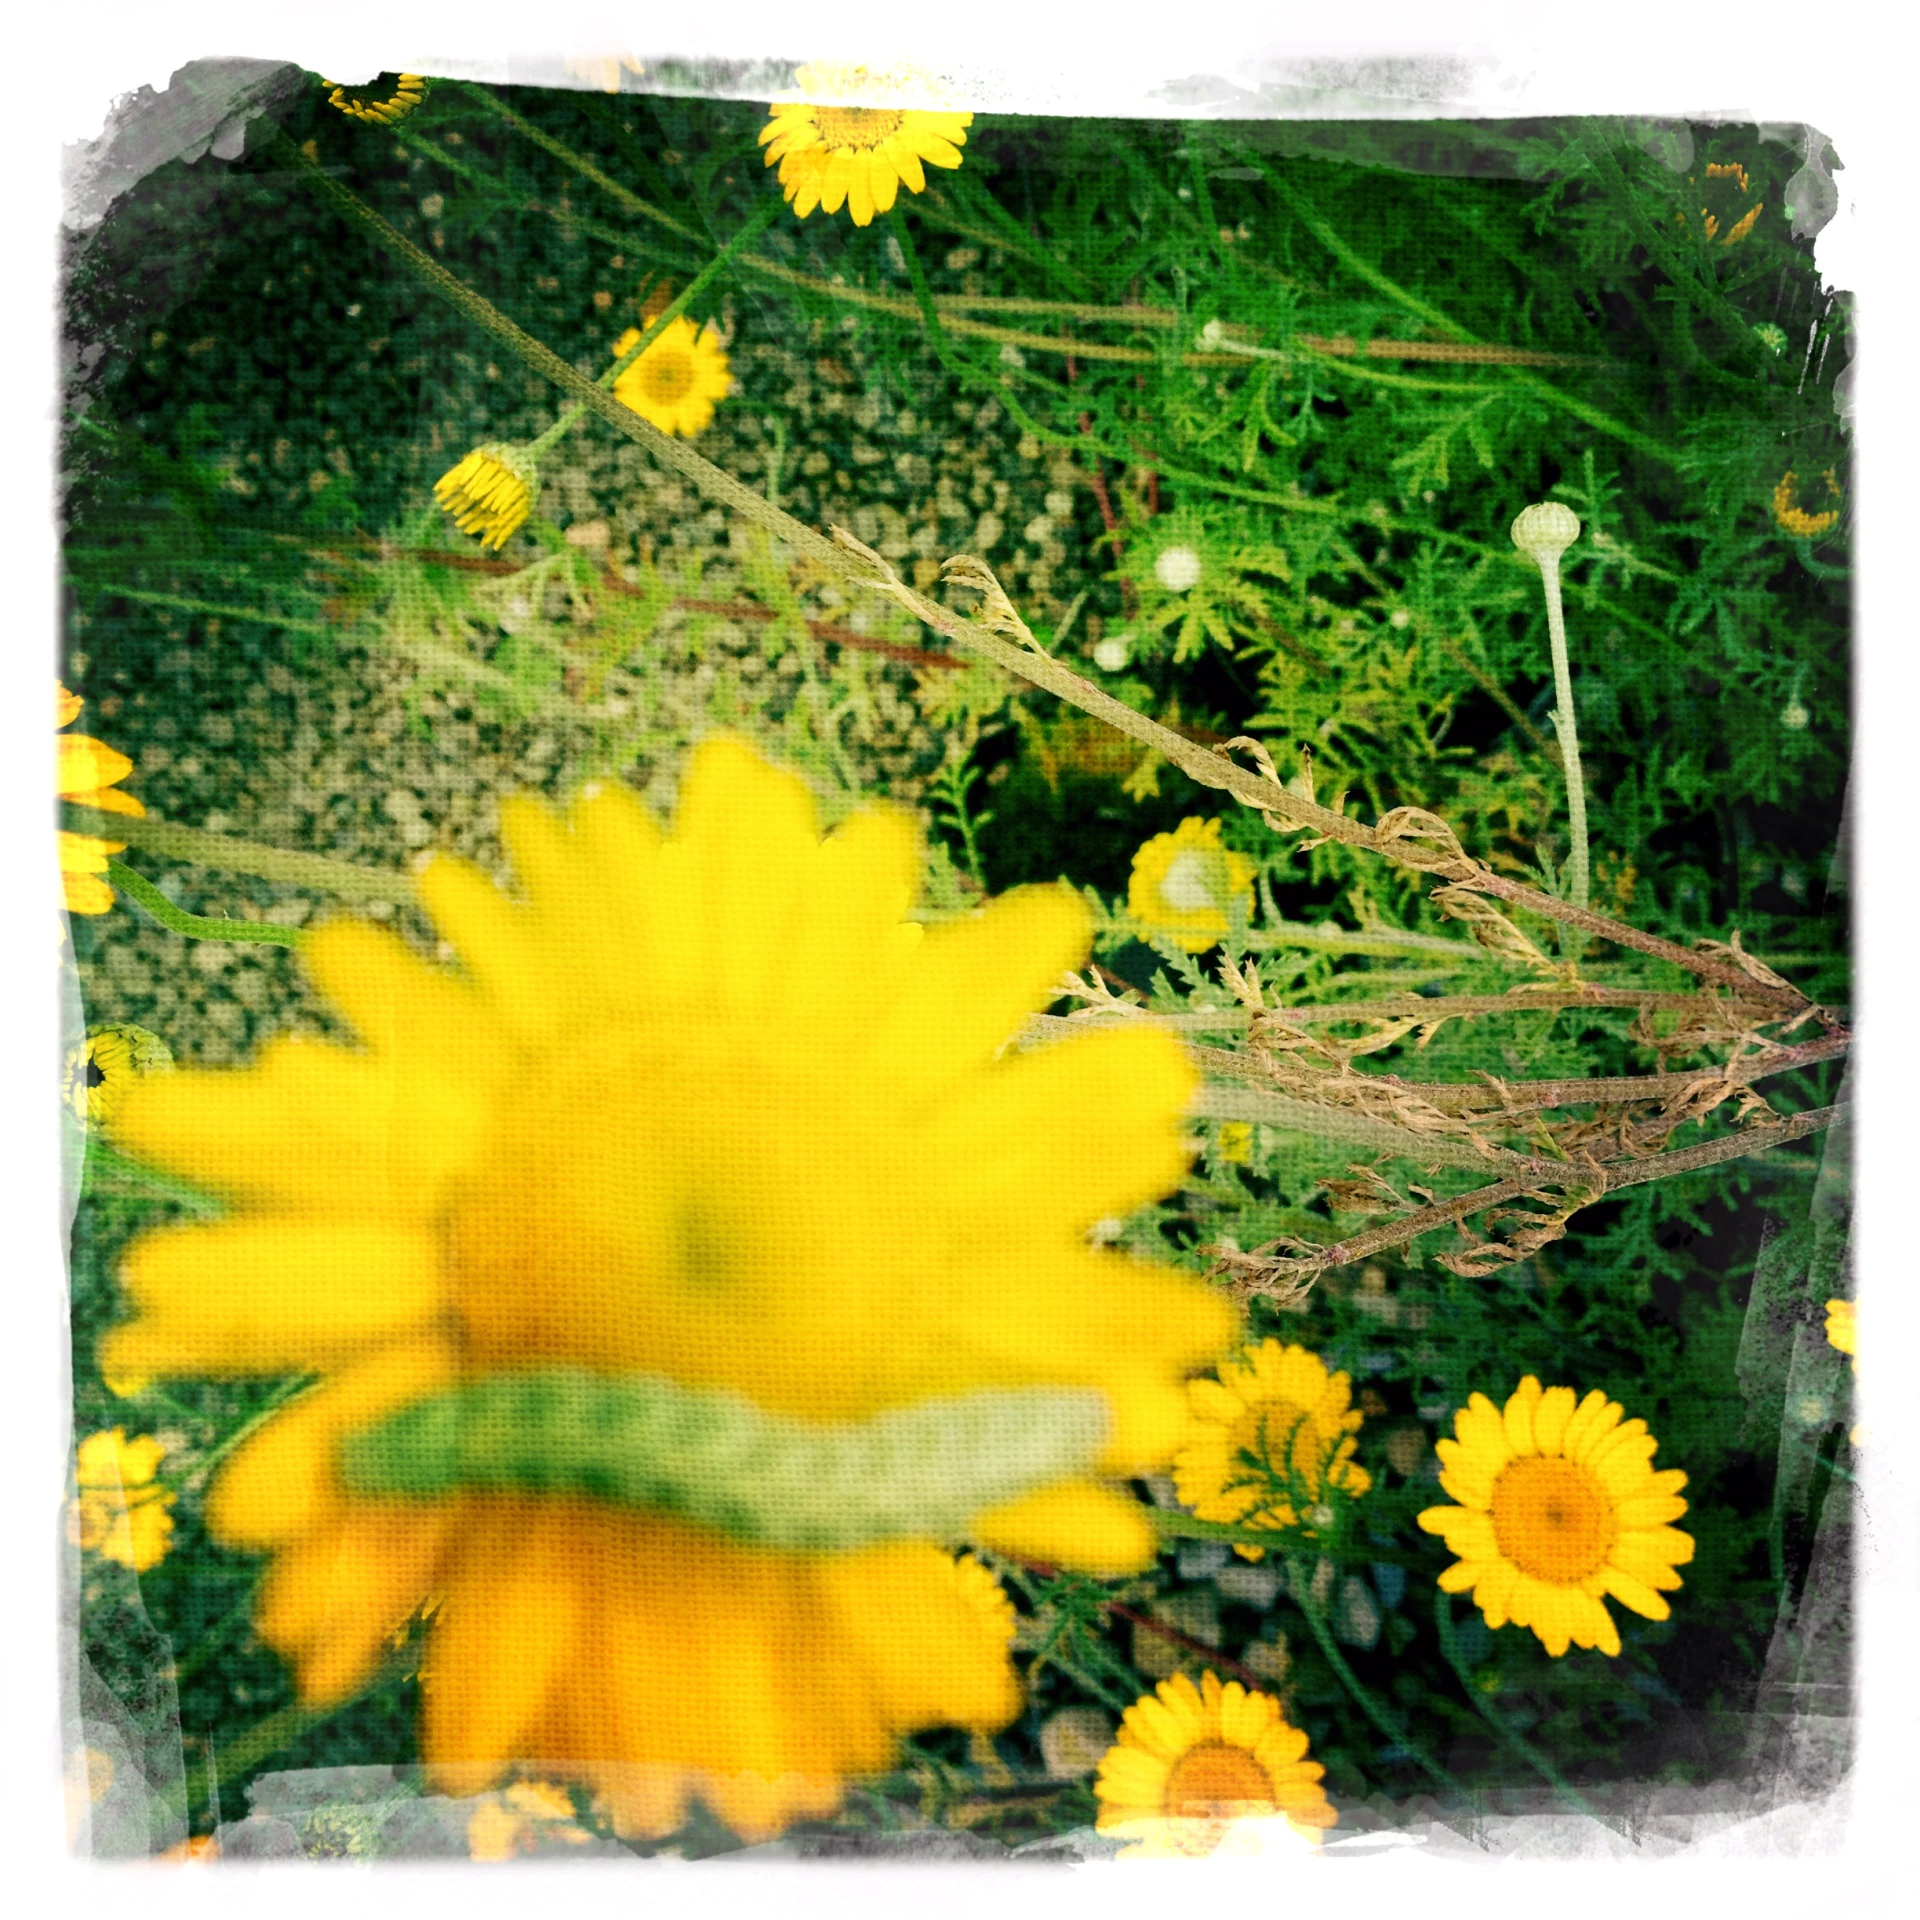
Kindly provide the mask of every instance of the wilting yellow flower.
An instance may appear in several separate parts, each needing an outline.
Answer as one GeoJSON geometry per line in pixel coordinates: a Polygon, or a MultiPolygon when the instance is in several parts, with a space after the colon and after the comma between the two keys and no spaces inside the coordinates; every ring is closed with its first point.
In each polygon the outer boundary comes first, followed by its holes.
{"type": "MultiPolygon", "coordinates": [[[[1090,946],[1087,910],[1067,888],[1027,888],[931,931],[907,920],[921,865],[909,816],[863,809],[822,841],[806,787],[724,736],[694,754],[667,833],[623,786],[590,789],[564,818],[529,796],[505,802],[500,825],[525,904],[458,859],[436,856],[417,884],[463,971],[432,967],[390,932],[336,920],[301,949],[301,961],[365,1046],[283,1039],[249,1070],[180,1072],[140,1082],[119,1114],[117,1144],[225,1199],[228,1218],[151,1232],[129,1250],[121,1277],[138,1314],[102,1342],[107,1376],[322,1374],[322,1382],[238,1450],[210,1491],[207,1524],[223,1545],[274,1553],[257,1614],[261,1637],[294,1660],[302,1700],[341,1701],[374,1670],[396,1628],[436,1594],[421,1749],[444,1787],[477,1793],[523,1756],[564,1756],[628,1836],[674,1831],[693,1791],[749,1838],[837,1806],[845,1777],[887,1767],[901,1733],[938,1724],[993,1730],[1020,1707],[1005,1627],[946,1549],[906,1526],[836,1550],[788,1545],[586,1489],[460,1480],[444,1495],[371,1496],[348,1487],[342,1449],[445,1392],[512,1392],[530,1369],[570,1368],[601,1398],[649,1377],[732,1397],[759,1418],[858,1432],[989,1390],[1080,1388],[1108,1417],[1081,1470],[1034,1482],[951,1531],[981,1547],[1107,1574],[1149,1565],[1156,1539],[1139,1502],[1108,1482],[1165,1465],[1186,1433],[1184,1377],[1226,1347],[1235,1316],[1202,1282],[1087,1245],[1087,1227],[1168,1191],[1187,1163],[1178,1123],[1194,1079],[1169,1035],[1125,1029],[1000,1059],[1005,1040],[1090,946]]],[[[948,1481],[971,1465],[934,1454],[926,1468],[948,1481]]]]}
{"type": "Polygon", "coordinates": [[[1851,1357],[1853,1366],[1857,1372],[1857,1323],[1855,1303],[1842,1297],[1826,1301],[1826,1338],[1835,1349],[1851,1357]]]}
{"type": "Polygon", "coordinates": [[[1838,523],[1840,493],[1834,469],[1829,468],[1822,474],[1827,496],[1837,504],[1817,513],[1808,512],[1800,502],[1797,475],[1790,470],[1782,476],[1773,493],[1772,507],[1775,520],[1784,530],[1798,537],[1812,538],[1826,532],[1838,523]]]}
{"type": "Polygon", "coordinates": [[[864,67],[815,62],[796,71],[797,100],[775,103],[758,143],[766,146],[766,165],[777,163],[786,201],[802,219],[817,206],[830,215],[845,205],[857,226],[892,208],[901,183],[916,195],[926,188],[923,164],[957,170],[972,113],[943,110],[925,77],[910,72],[875,73],[864,67]]]}
{"type": "Polygon", "coordinates": [[[177,1496],[153,1482],[166,1448],[153,1435],[127,1440],[121,1427],[91,1435],[78,1449],[75,1500],[69,1510],[68,1531],[72,1543],[140,1573],[160,1563],[169,1550],[173,1521],[169,1511],[177,1496]]]}
{"type": "MultiPolygon", "coordinates": [[[[1371,1476],[1352,1460],[1363,1415],[1350,1407],[1350,1379],[1345,1372],[1330,1373],[1318,1355],[1270,1338],[1220,1367],[1218,1380],[1196,1379],[1188,1384],[1195,1436],[1174,1461],[1174,1483],[1180,1498],[1203,1519],[1263,1529],[1297,1529],[1310,1536],[1332,1522],[1331,1495],[1356,1498],[1371,1487],[1371,1476]]],[[[1264,1557],[1262,1547],[1236,1545],[1236,1553],[1253,1561],[1264,1557]]]]}
{"type": "Polygon", "coordinates": [[[111,1119],[134,1080],[147,1073],[168,1070],[172,1064],[171,1051],[160,1037],[137,1025],[121,1023],[100,1026],[90,1031],[84,1041],[69,1052],[65,1065],[64,1098],[71,1111],[94,1127],[103,1126],[111,1119]]]}
{"type": "MultiPolygon", "coordinates": [[[[67,735],[56,742],[56,797],[86,806],[141,817],[146,810],[136,798],[117,790],[117,783],[133,773],[133,761],[98,740],[82,735],[67,735]]],[[[108,883],[97,877],[106,872],[109,856],[125,850],[124,845],[60,829],[58,839],[66,908],[71,912],[94,914],[109,912],[114,897],[108,883]]],[[[69,726],[82,710],[84,701],[56,682],[56,731],[69,726]]]]}
{"type": "Polygon", "coordinates": [[[483,547],[498,550],[528,518],[538,487],[537,465],[522,448],[503,443],[489,443],[470,452],[435,484],[436,502],[452,516],[460,533],[479,533],[483,547]]]}
{"type": "Polygon", "coordinates": [[[547,1781],[520,1781],[496,1795],[489,1795],[470,1815],[467,1831],[470,1858],[478,1861],[495,1862],[538,1851],[543,1843],[555,1841],[574,1846],[588,1841],[592,1836],[575,1822],[573,1802],[569,1793],[547,1781]]]}
{"type": "Polygon", "coordinates": [[[1442,1488],[1460,1505],[1428,1509],[1416,1516],[1421,1529],[1441,1536],[1459,1559],[1438,1577],[1444,1592],[1471,1591],[1489,1626],[1530,1626],[1552,1656],[1563,1656],[1571,1643],[1617,1655],[1621,1646],[1604,1594],[1650,1619],[1665,1620],[1671,1611],[1658,1589],[1678,1589],[1683,1583],[1675,1568],[1693,1559],[1693,1538],[1667,1524],[1686,1512],[1683,1471],[1654,1472],[1650,1461],[1658,1446],[1642,1419],[1621,1422],[1623,1409],[1596,1389],[1578,1403],[1571,1387],[1543,1388],[1528,1375],[1501,1410],[1478,1392],[1455,1416],[1456,1439],[1438,1440],[1442,1488]]]}
{"type": "MultiPolygon", "coordinates": [[[[699,330],[684,315],[676,317],[633,364],[618,376],[613,387],[615,397],[662,432],[690,437],[704,430],[713,417],[715,401],[726,397],[731,385],[728,360],[711,325],[699,330]]],[[[640,330],[628,328],[614,344],[614,359],[624,356],[642,337],[640,330]]]]}
{"type": "Polygon", "coordinates": [[[407,117],[422,101],[426,88],[424,76],[403,73],[398,75],[396,89],[391,96],[378,100],[370,100],[351,93],[343,85],[323,80],[321,84],[329,88],[328,103],[349,117],[368,124],[391,125],[407,117]]]}
{"type": "Polygon", "coordinates": [[[1275,1698],[1231,1682],[1222,1684],[1210,1670],[1197,1686],[1184,1673],[1163,1681],[1126,1711],[1115,1743],[1101,1763],[1093,1789],[1100,1804],[1096,1831],[1134,1840],[1129,1855],[1203,1855],[1215,1851],[1237,1821],[1284,1819],[1297,1834],[1316,1844],[1338,1817],[1320,1784],[1325,1768],[1307,1759],[1308,1737],[1286,1721],[1275,1698]]]}
{"type": "Polygon", "coordinates": [[[1133,859],[1128,904],[1133,917],[1149,928],[1166,933],[1187,952],[1201,952],[1229,933],[1228,909],[1237,902],[1244,914],[1252,910],[1254,862],[1223,846],[1220,819],[1188,817],[1170,834],[1157,835],[1140,846],[1133,859]]]}

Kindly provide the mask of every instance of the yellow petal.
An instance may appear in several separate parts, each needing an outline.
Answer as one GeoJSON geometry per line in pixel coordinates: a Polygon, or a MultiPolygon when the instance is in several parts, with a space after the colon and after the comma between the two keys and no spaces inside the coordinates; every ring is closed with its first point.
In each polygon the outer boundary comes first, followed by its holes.
{"type": "Polygon", "coordinates": [[[978,1515],[970,1531],[973,1541],[995,1551],[1105,1575],[1135,1572],[1152,1562],[1157,1540],[1137,1501],[1086,1481],[1058,1483],[978,1515]]]}

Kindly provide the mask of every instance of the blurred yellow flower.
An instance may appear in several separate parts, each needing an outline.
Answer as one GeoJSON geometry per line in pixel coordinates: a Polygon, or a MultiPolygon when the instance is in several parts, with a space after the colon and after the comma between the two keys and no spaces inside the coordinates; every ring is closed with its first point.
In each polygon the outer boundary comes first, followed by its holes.
{"type": "Polygon", "coordinates": [[[1797,474],[1791,470],[1784,474],[1774,490],[1772,508],[1776,521],[1784,530],[1797,537],[1812,538],[1828,531],[1838,523],[1840,494],[1835,469],[1828,468],[1821,476],[1827,496],[1835,504],[1816,513],[1807,511],[1800,500],[1797,474]]]}
{"type": "Polygon", "coordinates": [[[1251,1161],[1252,1137],[1252,1124],[1244,1121],[1227,1121],[1220,1124],[1216,1138],[1215,1148],[1216,1158],[1222,1163],[1232,1165],[1248,1165],[1251,1161]]]}
{"type": "MultiPolygon", "coordinates": [[[[727,396],[731,384],[728,360],[711,325],[700,330],[683,314],[675,318],[636,361],[618,376],[612,389],[616,398],[664,433],[692,437],[705,429],[713,417],[715,402],[727,396]]],[[[614,344],[615,360],[623,356],[643,338],[640,330],[628,328],[614,344]]]]}
{"type": "Polygon", "coordinates": [[[1683,1583],[1675,1568],[1693,1559],[1694,1540],[1668,1523],[1685,1513],[1683,1471],[1654,1472],[1650,1461],[1658,1446],[1641,1419],[1622,1422],[1622,1408],[1596,1389],[1578,1402],[1571,1387],[1543,1388],[1528,1375],[1501,1410],[1478,1392],[1455,1417],[1456,1438],[1438,1440],[1442,1487],[1459,1505],[1427,1509],[1416,1516],[1421,1529],[1441,1536],[1458,1560],[1438,1577],[1449,1594],[1470,1590],[1489,1627],[1511,1623],[1531,1628],[1550,1654],[1559,1658],[1573,1644],[1618,1655],[1620,1638],[1602,1596],[1609,1595],[1646,1618],[1665,1620],[1671,1611],[1658,1589],[1678,1589],[1683,1583]]]}
{"type": "Polygon", "coordinates": [[[1172,833],[1153,836],[1134,855],[1129,890],[1129,911],[1144,927],[1166,934],[1187,952],[1201,952],[1229,933],[1229,910],[1237,904],[1243,914],[1252,912],[1254,862],[1223,846],[1220,818],[1188,817],[1172,833]]]}
{"type": "Polygon", "coordinates": [[[525,904],[461,861],[437,856],[417,884],[463,970],[432,967],[392,933],[336,920],[300,951],[303,965],[364,1045],[284,1039],[245,1072],[180,1072],[139,1082],[118,1115],[118,1145],[226,1200],[227,1218],[146,1234],[121,1268],[136,1315],[102,1343],[107,1376],[322,1374],[321,1384],[248,1440],[210,1490],[208,1527],[225,1546],[273,1552],[257,1626],[297,1664],[301,1699],[338,1702],[372,1673],[395,1630],[435,1594],[421,1749],[448,1791],[480,1792],[523,1756],[565,1755],[627,1836],[673,1832],[694,1792],[747,1838],[838,1806],[845,1777],[887,1767],[901,1733],[945,1723],[990,1731],[1020,1708],[1003,1611],[982,1603],[985,1575],[910,1530],[835,1551],[773,1545],[654,1508],[523,1484],[374,1499],[348,1490],[341,1445],[422,1401],[543,1365],[728,1392],[769,1417],[856,1424],[990,1388],[1092,1388],[1110,1415],[1092,1464],[976,1514],[960,1533],[978,1546],[1104,1574],[1150,1565],[1157,1542],[1138,1500],[1108,1482],[1164,1467],[1186,1434],[1184,1379],[1230,1341],[1233,1310],[1199,1280],[1087,1245],[1087,1227],[1167,1192],[1187,1164],[1178,1121],[1194,1082],[1175,1042],[1157,1030],[1105,1030],[1030,1056],[999,1050],[1091,941],[1087,909],[1067,888],[1027,888],[934,930],[907,920],[922,862],[909,816],[863,809],[822,840],[808,789],[731,737],[715,737],[693,755],[668,832],[620,785],[590,789],[564,817],[526,796],[504,803],[501,828],[525,904]]]}
{"type": "MultiPolygon", "coordinates": [[[[89,736],[69,734],[56,742],[56,796],[61,800],[133,816],[143,816],[146,810],[136,798],[117,790],[117,783],[135,771],[131,759],[89,736]]],[[[109,856],[125,850],[125,845],[62,830],[57,835],[67,911],[94,915],[110,911],[114,897],[108,884],[97,876],[106,873],[109,856]]],[[[84,701],[56,682],[56,731],[68,727],[83,709],[84,701]]]]}
{"type": "Polygon", "coordinates": [[[476,1861],[496,1862],[539,1851],[543,1844],[554,1842],[572,1845],[588,1842],[592,1836],[575,1821],[572,1797],[563,1789],[547,1781],[522,1781],[484,1799],[468,1819],[467,1838],[470,1857],[476,1861]]]}
{"type": "MultiPolygon", "coordinates": [[[[1310,1537],[1332,1522],[1329,1495],[1356,1498],[1371,1488],[1371,1476],[1352,1460],[1362,1412],[1350,1408],[1350,1378],[1345,1372],[1330,1373],[1318,1355],[1270,1338],[1219,1367],[1217,1380],[1201,1378],[1188,1383],[1195,1436],[1176,1458],[1173,1477],[1178,1496],[1203,1519],[1264,1529],[1296,1529],[1310,1537]]],[[[1237,1554],[1255,1562],[1265,1555],[1261,1547],[1236,1545],[1237,1554]]]]}
{"type": "Polygon", "coordinates": [[[134,1081],[145,1073],[168,1070],[172,1064],[172,1053],[160,1036],[131,1023],[102,1025],[90,1031],[82,1043],[69,1051],[65,1065],[64,1099],[76,1116],[99,1128],[108,1123],[134,1081]]]}
{"type": "Polygon", "coordinates": [[[1855,1303],[1842,1297],[1826,1301],[1826,1338],[1835,1349],[1851,1357],[1853,1366],[1857,1372],[1857,1321],[1855,1303]]]}
{"type": "Polygon", "coordinates": [[[75,1499],[68,1511],[68,1535],[72,1543],[140,1573],[160,1563],[169,1551],[173,1522],[170,1511],[177,1496],[153,1482],[166,1448],[150,1434],[128,1441],[119,1427],[91,1435],[78,1448],[75,1499]]]}
{"type": "Polygon", "coordinates": [[[438,504],[452,517],[459,532],[480,535],[482,547],[498,550],[528,518],[538,489],[537,465],[522,449],[506,443],[489,443],[470,452],[435,484],[434,492],[438,504]]]}
{"type": "Polygon", "coordinates": [[[349,117],[372,125],[391,125],[407,117],[421,104],[426,88],[424,76],[402,73],[397,76],[395,91],[384,99],[369,99],[339,84],[323,80],[321,84],[329,88],[328,103],[349,117]]]}
{"type": "Polygon", "coordinates": [[[804,219],[817,206],[831,216],[845,205],[855,224],[863,227],[893,206],[901,184],[917,195],[926,188],[923,164],[957,170],[972,113],[944,110],[925,76],[906,71],[876,73],[865,67],[817,62],[796,71],[797,100],[775,103],[758,142],[766,147],[766,165],[779,164],[778,179],[795,214],[804,219]]]}
{"type": "Polygon", "coordinates": [[[1325,1768],[1307,1759],[1308,1737],[1286,1721],[1275,1698],[1207,1672],[1197,1686],[1184,1673],[1168,1678],[1126,1710],[1114,1745],[1102,1760],[1093,1790],[1099,1803],[1096,1831],[1135,1842],[1125,1852],[1135,1856],[1190,1856],[1214,1853],[1238,1823],[1284,1821],[1294,1833],[1315,1845],[1338,1818],[1321,1785],[1325,1768]]]}

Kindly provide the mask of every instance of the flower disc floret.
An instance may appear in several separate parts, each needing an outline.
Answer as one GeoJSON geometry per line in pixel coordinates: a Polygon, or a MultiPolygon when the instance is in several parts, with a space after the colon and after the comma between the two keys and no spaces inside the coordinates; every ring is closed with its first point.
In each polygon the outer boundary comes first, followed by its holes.
{"type": "MultiPolygon", "coordinates": [[[[703,431],[712,420],[715,402],[726,397],[732,387],[728,360],[711,325],[701,330],[683,315],[676,318],[614,382],[613,395],[664,433],[691,437],[703,431]]],[[[614,345],[615,359],[623,357],[643,338],[640,330],[629,328],[614,345]]]]}
{"type": "Polygon", "coordinates": [[[693,755],[669,831],[617,784],[587,791],[564,816],[525,796],[503,804],[500,830],[522,897],[444,855],[419,876],[421,902],[459,958],[459,972],[426,963],[393,934],[344,920],[318,930],[299,956],[362,1047],[286,1038],[245,1071],[181,1071],[139,1082],[118,1115],[120,1149],[189,1178],[229,1207],[222,1219],[150,1232],[130,1249],[121,1276],[136,1313],[103,1343],[107,1378],[319,1374],[319,1384],[247,1440],[212,1485],[206,1520],[222,1545],[271,1553],[256,1622],[314,1704],[348,1698],[431,1597],[421,1748],[447,1791],[483,1792],[524,1757],[561,1756],[632,1837],[674,1831],[694,1793],[750,1839],[837,1806],[845,1778],[887,1767],[902,1733],[937,1725],[998,1728],[1020,1707],[1004,1617],[940,1540],[895,1536],[837,1550],[780,1546],[518,1466],[504,1483],[371,1498],[347,1484],[348,1443],[419,1404],[510,1372],[567,1370],[728,1392],[783,1420],[843,1425],[987,1390],[1094,1389],[1109,1416],[1092,1463],[971,1515],[962,1536],[976,1546],[1103,1574],[1149,1565],[1156,1543],[1138,1502],[1109,1483],[1166,1465],[1185,1434],[1184,1378],[1229,1343],[1232,1310],[1197,1279],[1088,1246],[1087,1227],[1167,1192],[1186,1166],[1179,1119],[1194,1083],[1175,1043],[1154,1031],[1100,1033],[1029,1056],[1001,1049],[1091,942],[1087,910],[1067,888],[1026,888],[936,930],[906,919],[922,867],[914,823],[897,811],[858,811],[823,840],[807,788],[725,736],[693,755]]]}
{"type": "Polygon", "coordinates": [[[1604,1600],[1607,1595],[1651,1620],[1670,1617],[1662,1592],[1683,1585],[1676,1568],[1693,1559],[1693,1539],[1669,1524],[1686,1512],[1683,1471],[1654,1471],[1650,1462],[1658,1446],[1641,1419],[1622,1422],[1623,1409],[1596,1389],[1579,1401],[1570,1387],[1543,1388],[1528,1375],[1501,1409],[1477,1392],[1455,1417],[1455,1438],[1438,1441],[1442,1486],[1458,1505],[1430,1508],[1417,1515],[1421,1529],[1441,1536],[1458,1560],[1438,1577],[1444,1592],[1469,1592],[1491,1628],[1511,1623],[1531,1628],[1550,1654],[1559,1658],[1574,1644],[1617,1656],[1622,1644],[1604,1600]]]}
{"type": "MultiPolygon", "coordinates": [[[[1217,1380],[1197,1379],[1188,1386],[1195,1435],[1175,1459],[1174,1482],[1179,1497],[1203,1519],[1273,1530],[1295,1529],[1311,1537],[1332,1493],[1355,1499],[1371,1488],[1371,1477],[1353,1459],[1362,1414],[1350,1406],[1350,1378],[1343,1372],[1330,1373],[1320,1357],[1304,1349],[1269,1339],[1219,1367],[1217,1380]]],[[[1235,1551],[1251,1561],[1264,1557],[1261,1547],[1237,1544],[1235,1551]]]]}
{"type": "Polygon", "coordinates": [[[796,73],[797,100],[775,103],[758,143],[766,147],[766,165],[779,165],[778,180],[797,217],[805,218],[817,207],[831,216],[845,206],[856,225],[864,226],[893,207],[900,185],[917,194],[926,188],[924,165],[957,170],[972,114],[942,109],[925,77],[913,72],[876,73],[864,67],[815,62],[796,73]]]}
{"type": "Polygon", "coordinates": [[[1101,1762],[1093,1789],[1099,1804],[1096,1831],[1131,1840],[1131,1855],[1190,1856],[1215,1852],[1236,1823],[1284,1821],[1296,1834],[1315,1844],[1338,1817],[1320,1784],[1325,1768],[1307,1758],[1309,1738],[1287,1722],[1276,1699],[1233,1682],[1224,1684],[1209,1670],[1197,1686],[1186,1674],[1175,1675],[1126,1710],[1114,1744],[1101,1762]]]}
{"type": "Polygon", "coordinates": [[[1129,890],[1129,910],[1146,928],[1168,935],[1176,945],[1189,952],[1202,952],[1230,932],[1229,911],[1237,906],[1243,916],[1252,912],[1254,862],[1222,845],[1220,819],[1190,817],[1181,821],[1173,833],[1153,836],[1134,855],[1129,890]]]}

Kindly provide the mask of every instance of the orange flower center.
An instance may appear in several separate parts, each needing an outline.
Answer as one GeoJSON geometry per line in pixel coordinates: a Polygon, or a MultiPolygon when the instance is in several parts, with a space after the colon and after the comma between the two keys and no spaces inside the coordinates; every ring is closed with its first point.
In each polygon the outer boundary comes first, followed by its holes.
{"type": "Polygon", "coordinates": [[[852,107],[814,106],[813,113],[821,144],[829,150],[845,149],[872,150],[901,130],[905,116],[901,110],[852,107]]]}
{"type": "Polygon", "coordinates": [[[696,378],[693,355],[685,350],[655,349],[639,363],[638,371],[643,391],[652,402],[669,404],[682,400],[692,389],[696,378]]]}
{"type": "Polygon", "coordinates": [[[1194,1746],[1172,1769],[1165,1788],[1163,1807],[1165,1815],[1176,1818],[1219,1819],[1251,1814],[1269,1814],[1278,1810],[1270,1778],[1249,1751],[1218,1740],[1194,1746]]]}
{"type": "Polygon", "coordinates": [[[1492,1491],[1492,1522],[1501,1554],[1521,1571],[1552,1585],[1575,1585],[1604,1567],[1618,1530],[1613,1502],[1596,1476],[1585,1467],[1563,1458],[1533,1457],[1513,1461],[1499,1476],[1492,1491]]]}

